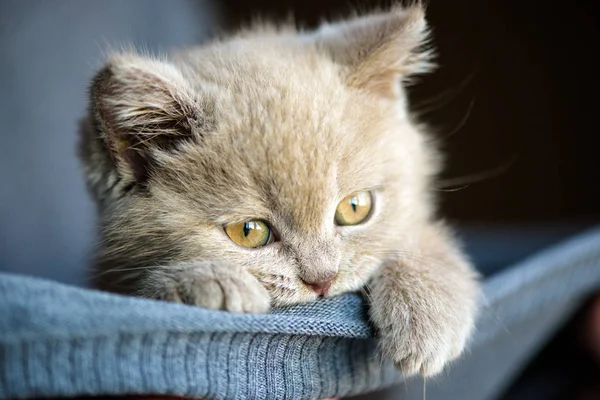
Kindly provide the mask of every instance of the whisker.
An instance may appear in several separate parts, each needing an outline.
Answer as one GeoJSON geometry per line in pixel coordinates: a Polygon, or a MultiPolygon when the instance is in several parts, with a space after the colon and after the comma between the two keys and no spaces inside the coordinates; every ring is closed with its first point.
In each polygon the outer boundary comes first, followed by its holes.
{"type": "Polygon", "coordinates": [[[361,288],[361,293],[367,298],[368,302],[368,303],[372,304],[372,298],[370,294],[367,290],[366,286],[368,286],[368,284],[364,286],[366,287],[361,288]]]}
{"type": "Polygon", "coordinates": [[[465,184],[465,185],[454,188],[447,188],[449,189],[441,188],[436,188],[433,190],[440,192],[456,192],[465,189],[470,186],[469,184],[465,184]]]}
{"type": "Polygon", "coordinates": [[[512,165],[516,163],[518,157],[514,155],[509,161],[494,168],[477,173],[446,179],[440,180],[438,183],[438,189],[445,189],[449,187],[456,186],[467,185],[473,183],[477,183],[489,179],[496,177],[507,171],[512,165]]]}
{"type": "Polygon", "coordinates": [[[464,117],[460,120],[458,125],[451,131],[443,136],[441,139],[445,140],[449,138],[455,134],[463,128],[466,124],[470,116],[471,116],[475,101],[475,97],[473,97],[469,103],[469,105],[466,113],[464,117]]]}
{"type": "Polygon", "coordinates": [[[457,98],[470,83],[476,75],[476,71],[473,71],[454,87],[451,87],[441,91],[437,94],[411,106],[411,110],[415,113],[421,116],[440,109],[447,105],[457,98]]]}

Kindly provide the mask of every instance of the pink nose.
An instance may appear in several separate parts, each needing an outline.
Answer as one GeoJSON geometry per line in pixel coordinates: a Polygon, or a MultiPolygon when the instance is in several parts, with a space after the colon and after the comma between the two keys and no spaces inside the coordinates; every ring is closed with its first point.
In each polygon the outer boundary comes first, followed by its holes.
{"type": "Polygon", "coordinates": [[[334,279],[329,279],[329,280],[317,282],[304,282],[308,287],[316,293],[321,296],[325,296],[327,293],[332,284],[333,280],[334,279]]]}

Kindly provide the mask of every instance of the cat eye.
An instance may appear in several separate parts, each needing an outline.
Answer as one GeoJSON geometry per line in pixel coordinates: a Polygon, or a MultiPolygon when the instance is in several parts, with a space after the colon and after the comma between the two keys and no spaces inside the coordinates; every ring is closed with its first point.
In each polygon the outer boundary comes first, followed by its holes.
{"type": "Polygon", "coordinates": [[[350,195],[343,199],[338,205],[335,214],[335,223],[340,226],[345,226],[356,225],[364,222],[371,213],[373,200],[371,192],[367,191],[361,191],[350,195]]]}
{"type": "Polygon", "coordinates": [[[248,248],[256,248],[264,246],[273,242],[275,240],[271,229],[266,222],[259,220],[253,220],[244,222],[231,224],[225,227],[225,231],[229,238],[235,243],[240,246],[248,248]]]}

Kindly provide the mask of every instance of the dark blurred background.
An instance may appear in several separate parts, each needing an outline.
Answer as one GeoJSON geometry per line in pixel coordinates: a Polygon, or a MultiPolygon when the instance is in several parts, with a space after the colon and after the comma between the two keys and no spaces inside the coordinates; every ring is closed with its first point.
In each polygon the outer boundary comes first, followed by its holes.
{"type": "MultiPolygon", "coordinates": [[[[600,69],[600,3],[578,0],[558,4],[532,0],[431,0],[425,2],[437,52],[438,69],[409,88],[413,111],[436,132],[447,157],[447,165],[441,181],[449,185],[440,189],[442,213],[460,226],[469,251],[485,274],[489,274],[600,221],[600,166],[596,165],[600,140],[600,129],[597,122],[600,81],[596,75],[600,69]]],[[[257,14],[279,20],[292,16],[300,27],[312,28],[322,20],[340,18],[357,9],[364,10],[388,6],[392,1],[362,0],[256,0],[252,1],[224,0],[219,2],[223,10],[223,25],[227,30],[248,22],[257,14]]]]}
{"type": "MultiPolygon", "coordinates": [[[[432,124],[442,137],[452,133],[444,142],[449,155],[446,177],[452,178],[508,169],[497,176],[444,195],[444,213],[463,222],[491,223],[534,222],[596,218],[600,217],[600,191],[593,187],[600,182],[600,167],[596,164],[599,129],[596,116],[600,89],[598,47],[600,43],[598,2],[570,1],[557,6],[545,1],[489,0],[429,0],[428,19],[432,26],[441,68],[412,89],[412,101],[424,120],[432,124]]],[[[280,19],[293,10],[301,25],[313,26],[325,16],[333,17],[347,15],[351,9],[368,9],[391,2],[326,0],[282,1],[267,0],[247,1],[226,0],[221,2],[227,10],[226,21],[233,27],[258,11],[280,19]]]]}
{"type": "MultiPolygon", "coordinates": [[[[444,215],[457,222],[479,267],[488,274],[568,235],[600,222],[599,128],[598,123],[600,17],[598,2],[579,0],[552,4],[544,1],[508,0],[429,0],[428,15],[438,53],[439,69],[409,89],[414,110],[435,129],[449,158],[443,178],[450,186],[440,191],[444,215]]],[[[297,0],[209,1],[178,0],[34,1],[3,0],[0,6],[0,270],[44,276],[69,283],[86,284],[85,271],[95,233],[95,211],[86,193],[75,152],[77,121],[85,113],[87,85],[108,47],[131,43],[152,51],[193,44],[233,28],[257,15],[282,19],[292,15],[300,26],[312,27],[324,18],[341,17],[356,9],[367,10],[390,1],[297,0]]]]}

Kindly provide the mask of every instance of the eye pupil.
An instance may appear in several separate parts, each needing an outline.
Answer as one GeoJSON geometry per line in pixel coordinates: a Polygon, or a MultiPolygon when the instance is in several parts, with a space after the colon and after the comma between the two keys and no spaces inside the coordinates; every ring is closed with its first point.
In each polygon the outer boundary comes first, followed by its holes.
{"type": "Polygon", "coordinates": [[[351,206],[354,212],[356,212],[358,205],[358,201],[357,197],[352,197],[350,200],[351,206]]]}
{"type": "Polygon", "coordinates": [[[245,237],[249,237],[248,236],[250,232],[251,228],[250,226],[251,222],[246,222],[245,224],[244,222],[243,232],[245,237]]]}

